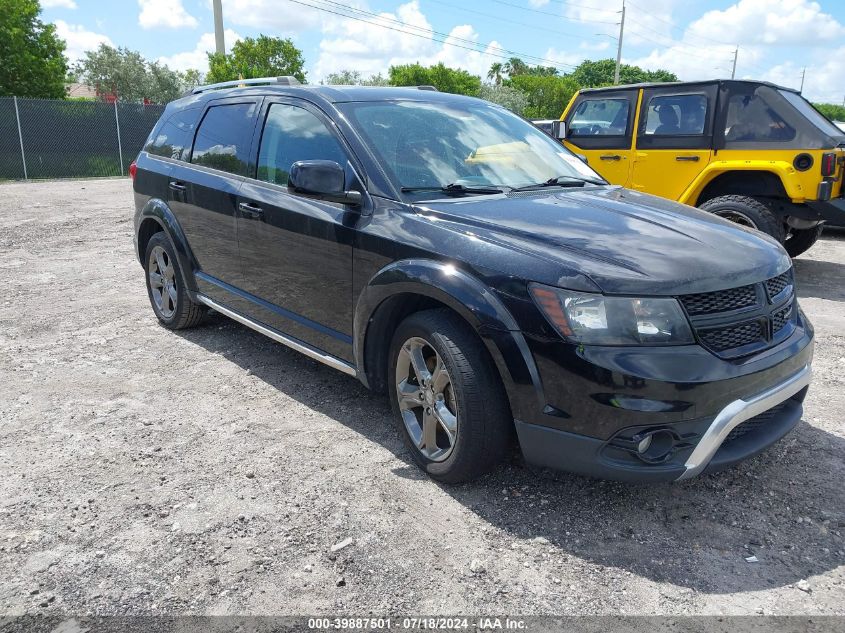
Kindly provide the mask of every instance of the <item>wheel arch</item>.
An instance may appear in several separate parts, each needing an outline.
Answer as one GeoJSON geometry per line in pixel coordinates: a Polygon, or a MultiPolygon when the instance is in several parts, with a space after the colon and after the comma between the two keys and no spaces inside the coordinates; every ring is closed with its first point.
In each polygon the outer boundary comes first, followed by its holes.
{"type": "Polygon", "coordinates": [[[196,281],[193,273],[198,267],[194,256],[188,244],[187,239],[178,221],[170,208],[164,201],[157,199],[150,199],[139,212],[136,219],[136,247],[138,259],[142,264],[147,245],[152,236],[159,232],[164,232],[169,238],[175,249],[185,286],[192,295],[197,291],[196,281]]]}
{"type": "Polygon", "coordinates": [[[790,200],[803,198],[805,194],[790,173],[793,166],[773,160],[764,165],[748,162],[712,165],[703,171],[680,197],[678,201],[694,206],[698,206],[706,201],[722,195],[739,195],[790,200]]]}
{"type": "Polygon", "coordinates": [[[489,353],[505,388],[514,418],[523,419],[542,405],[542,387],[537,369],[527,344],[514,318],[494,293],[478,279],[452,265],[437,261],[420,259],[395,262],[382,269],[367,284],[356,305],[354,321],[355,357],[360,379],[375,392],[384,392],[387,386],[387,347],[395,329],[403,319],[417,311],[441,307],[451,310],[464,320],[476,333],[489,353]]]}

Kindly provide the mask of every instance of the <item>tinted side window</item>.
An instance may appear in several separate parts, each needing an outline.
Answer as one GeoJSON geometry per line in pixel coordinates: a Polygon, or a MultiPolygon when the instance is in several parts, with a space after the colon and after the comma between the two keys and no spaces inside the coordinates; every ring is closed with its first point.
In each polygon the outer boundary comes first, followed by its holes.
{"type": "Polygon", "coordinates": [[[304,108],[278,103],[270,106],[262,136],[258,160],[257,179],[286,186],[291,165],[295,162],[303,160],[331,160],[345,166],[347,159],[344,150],[334,135],[319,118],[304,108]]]}
{"type": "Polygon", "coordinates": [[[767,95],[762,90],[754,94],[743,95],[739,94],[731,96],[728,102],[725,130],[725,138],[727,143],[736,142],[778,142],[791,141],[796,135],[796,130],[785,121],[767,99],[767,95]]]}
{"type": "Polygon", "coordinates": [[[180,111],[173,114],[165,121],[155,135],[149,139],[144,149],[151,154],[181,160],[187,160],[199,113],[198,109],[180,111]]]}
{"type": "Polygon", "coordinates": [[[212,106],[208,110],[199,127],[191,156],[191,162],[240,175],[247,175],[249,159],[248,155],[253,123],[253,103],[212,106]]]}
{"type": "Polygon", "coordinates": [[[653,96],[649,101],[645,119],[645,127],[641,134],[668,135],[699,135],[704,134],[707,111],[707,97],[703,95],[675,95],[671,96],[653,96]]]}
{"type": "Polygon", "coordinates": [[[570,121],[568,135],[573,136],[604,135],[624,136],[626,133],[629,116],[629,99],[616,99],[596,99],[584,100],[577,106],[574,114],[570,121]]]}

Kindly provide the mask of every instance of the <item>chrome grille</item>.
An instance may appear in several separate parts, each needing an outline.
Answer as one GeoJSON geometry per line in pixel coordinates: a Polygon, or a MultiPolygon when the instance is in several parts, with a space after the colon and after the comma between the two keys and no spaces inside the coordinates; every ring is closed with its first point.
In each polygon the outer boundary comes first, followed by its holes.
{"type": "Polygon", "coordinates": [[[686,295],[679,297],[690,316],[709,314],[734,310],[757,305],[757,295],[755,285],[749,285],[721,291],[686,295]]]}

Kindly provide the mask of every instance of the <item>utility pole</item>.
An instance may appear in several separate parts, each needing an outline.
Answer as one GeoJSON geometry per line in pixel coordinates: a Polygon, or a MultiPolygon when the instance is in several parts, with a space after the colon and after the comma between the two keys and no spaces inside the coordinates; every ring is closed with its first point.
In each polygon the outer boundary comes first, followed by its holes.
{"type": "Polygon", "coordinates": [[[224,32],[222,10],[222,0],[213,0],[213,10],[215,31],[216,54],[225,54],[224,32]]]}
{"type": "Polygon", "coordinates": [[[803,93],[803,88],[805,77],[806,72],[806,68],[805,66],[802,70],[801,85],[800,83],[799,93],[803,93]]]}
{"type": "Polygon", "coordinates": [[[625,16],[625,0],[622,0],[622,5],[620,27],[618,42],[617,54],[614,77],[614,84],[617,85],[620,83],[620,68],[623,39],[625,16]]]}
{"type": "Polygon", "coordinates": [[[735,52],[733,62],[731,78],[733,80],[735,77],[736,69],[738,54],[738,45],[735,49],[735,52]]]}

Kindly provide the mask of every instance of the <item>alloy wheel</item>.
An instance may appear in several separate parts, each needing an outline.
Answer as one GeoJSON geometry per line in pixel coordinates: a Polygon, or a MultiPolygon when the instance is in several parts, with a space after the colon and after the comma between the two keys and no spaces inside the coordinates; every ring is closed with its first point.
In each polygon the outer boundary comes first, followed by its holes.
{"type": "Polygon", "coordinates": [[[166,250],[160,246],[156,246],[151,250],[148,265],[148,274],[152,297],[156,307],[163,318],[168,319],[172,317],[176,310],[177,294],[174,265],[166,250]]]}
{"type": "Polygon", "coordinates": [[[409,339],[402,344],[396,359],[396,389],[399,407],[405,427],[414,445],[429,460],[438,462],[446,460],[454,449],[457,440],[458,422],[457,408],[451,378],[441,357],[429,342],[419,336],[409,339]]]}

